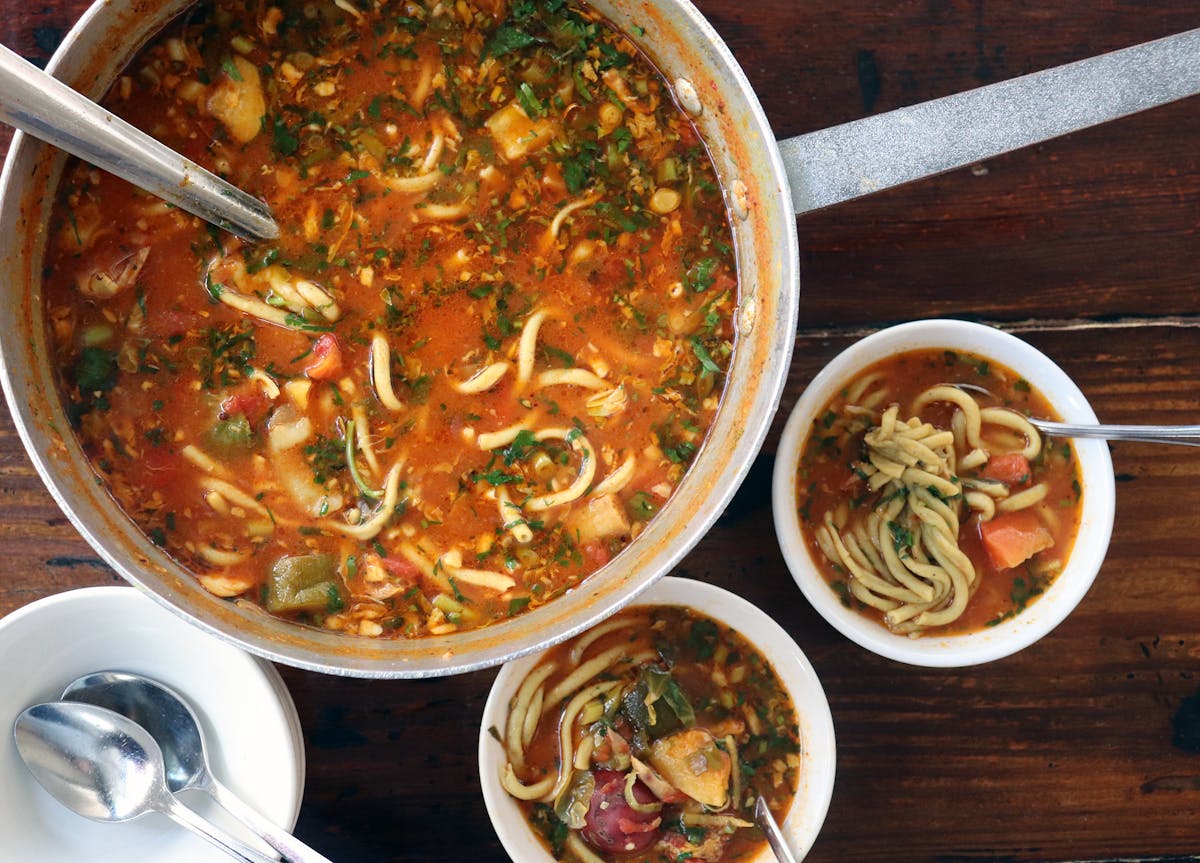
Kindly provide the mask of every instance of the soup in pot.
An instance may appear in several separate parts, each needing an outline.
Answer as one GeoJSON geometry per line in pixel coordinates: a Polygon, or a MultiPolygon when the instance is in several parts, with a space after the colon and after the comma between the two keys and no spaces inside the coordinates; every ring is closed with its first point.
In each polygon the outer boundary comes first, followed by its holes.
{"type": "Polygon", "coordinates": [[[717,409],[734,343],[735,260],[721,191],[703,144],[662,77],[629,39],[588,8],[559,0],[410,2],[220,0],[193,8],[140,52],[103,101],[114,112],[271,205],[283,232],[276,243],[248,244],[85,164],[69,163],[54,205],[45,263],[46,314],[65,401],[79,441],[118,506],[211,592],[308,624],[373,638],[441,635],[511,617],[559,597],[622,550],[669,499],[701,445],[717,409]]]}

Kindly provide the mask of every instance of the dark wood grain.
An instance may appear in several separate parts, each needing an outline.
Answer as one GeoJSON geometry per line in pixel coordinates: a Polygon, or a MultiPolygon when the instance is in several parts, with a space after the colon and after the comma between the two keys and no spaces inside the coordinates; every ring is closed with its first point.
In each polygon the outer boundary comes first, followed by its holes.
{"type": "MultiPolygon", "coordinates": [[[[786,412],[821,365],[860,335],[892,322],[936,315],[965,316],[1010,328],[1055,358],[1079,383],[1103,419],[1127,422],[1189,422],[1200,418],[1200,102],[1194,99],[799,219],[804,284],[791,378],[764,453],[726,514],[680,567],[680,573],[732,588],[770,611],[809,655],[828,692],[837,732],[839,768],[833,803],[811,861],[1016,861],[1180,857],[1200,853],[1200,754],[1173,745],[1173,716],[1200,685],[1200,450],[1120,443],[1112,448],[1118,484],[1117,522],[1105,568],[1078,610],[1050,636],[1014,657],[973,669],[942,671],[913,669],[870,655],[842,639],[809,608],[793,585],[775,543],[770,510],[771,457],[786,412]]],[[[812,0],[705,0],[700,4],[744,65],[779,136],[793,135],[1198,26],[1197,2],[967,0],[812,0]]],[[[337,861],[504,859],[479,797],[475,757],[478,721],[493,671],[436,681],[364,682],[283,669],[305,729],[309,781],[297,833],[337,861]]],[[[63,518],[35,474],[5,413],[0,422],[0,614],[63,589],[117,580],[63,518]]],[[[83,8],[82,0],[0,1],[0,40],[41,63],[83,8]]]]}

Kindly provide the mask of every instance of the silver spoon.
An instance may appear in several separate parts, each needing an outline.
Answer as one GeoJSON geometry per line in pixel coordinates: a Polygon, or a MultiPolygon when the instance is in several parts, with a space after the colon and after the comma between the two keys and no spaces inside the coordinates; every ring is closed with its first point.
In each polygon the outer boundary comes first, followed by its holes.
{"type": "Polygon", "coordinates": [[[764,798],[760,796],[756,801],[754,817],[756,822],[763,831],[769,844],[777,859],[782,863],[796,863],[796,859],[787,844],[782,832],[770,811],[764,798]]]}
{"type": "Polygon", "coordinates": [[[141,725],[154,739],[162,751],[167,786],[173,794],[188,788],[204,791],[291,863],[331,863],[328,859],[273,823],[239,798],[213,776],[208,762],[203,734],[196,716],[184,698],[168,687],[144,676],[124,672],[108,671],[84,676],[68,685],[61,696],[65,701],[84,702],[113,710],[141,725]]]}
{"type": "Polygon", "coordinates": [[[268,206],[143,133],[0,44],[0,120],[122,178],[200,218],[252,240],[277,238],[280,233],[268,206]]]}
{"type": "MultiPolygon", "coordinates": [[[[1174,444],[1188,446],[1200,446],[1200,425],[1146,425],[1100,424],[1074,424],[1051,421],[1020,415],[1040,431],[1050,436],[1133,441],[1174,444]]],[[[961,383],[949,384],[964,391],[976,392],[995,398],[989,390],[979,385],[961,383]]]]}
{"type": "Polygon", "coordinates": [[[246,847],[181,803],[166,787],[162,755],[150,734],[131,720],[107,709],[87,704],[56,702],[36,705],[20,713],[12,731],[19,754],[38,782],[64,806],[89,819],[105,822],[128,821],[150,812],[161,812],[244,863],[278,863],[246,847]]]}
{"type": "Polygon", "coordinates": [[[1056,422],[1026,417],[1029,422],[1045,434],[1053,436],[1164,443],[1188,446],[1200,446],[1200,425],[1132,425],[1110,424],[1082,425],[1056,422]]]}

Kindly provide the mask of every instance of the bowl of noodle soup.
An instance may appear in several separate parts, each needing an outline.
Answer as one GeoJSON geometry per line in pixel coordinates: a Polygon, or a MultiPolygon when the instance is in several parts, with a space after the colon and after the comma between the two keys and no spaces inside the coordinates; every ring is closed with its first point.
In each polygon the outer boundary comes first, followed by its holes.
{"type": "Polygon", "coordinates": [[[1114,518],[1115,490],[1110,454],[1104,441],[1051,438],[1033,429],[1026,417],[1081,423],[1098,422],[1082,392],[1054,362],[1028,343],[992,327],[954,320],[926,320],[899,325],[873,334],[840,353],[814,378],[793,409],[781,439],[773,481],[773,508],[778,540],[792,575],[812,606],[843,635],[879,655],[918,666],[959,667],[996,660],[1025,648],[1053,630],[1083,598],[1102,565],[1114,518]]]}
{"type": "Polygon", "coordinates": [[[656,583],[633,606],[555,649],[507,663],[498,675],[484,709],[479,742],[480,782],[493,825],[510,858],[533,863],[657,859],[739,860],[743,863],[765,863],[774,859],[760,831],[750,823],[758,796],[771,808],[798,860],[803,858],[816,839],[831,800],[836,762],[832,717],[817,675],[793,639],[763,611],[719,587],[669,576],[656,583]],[[706,770],[698,771],[689,760],[691,783],[662,760],[665,751],[704,737],[706,770]],[[647,703],[651,725],[673,723],[670,728],[651,727],[647,738],[629,726],[630,708],[647,703]],[[726,769],[715,801],[710,781],[716,768],[726,769]],[[659,677],[666,687],[645,687],[647,679],[659,677]],[[625,805],[630,796],[643,805],[632,809],[625,805]],[[613,835],[621,849],[604,848],[613,835]],[[689,706],[676,714],[680,698],[689,706]]]}

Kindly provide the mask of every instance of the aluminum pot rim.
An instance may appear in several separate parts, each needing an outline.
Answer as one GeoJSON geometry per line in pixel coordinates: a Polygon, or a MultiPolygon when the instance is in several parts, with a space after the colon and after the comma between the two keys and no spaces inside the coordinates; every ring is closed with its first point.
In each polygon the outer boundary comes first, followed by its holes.
{"type": "MultiPolygon", "coordinates": [[[[67,476],[74,436],[55,438],[29,396],[40,390],[51,419],[63,416],[56,391],[31,375],[44,371],[31,352],[40,318],[34,315],[24,328],[11,326],[10,309],[0,321],[11,335],[0,341],[0,380],[21,440],[49,492],[77,530],[114,570],[166,608],[209,633],[271,661],[326,674],[371,678],[422,678],[472,672],[523,656],[574,636],[625,605],[676,567],[715,523],[746,476],[769,431],[787,380],[796,324],[799,289],[799,249],[786,174],[774,136],[749,81],[713,27],[688,0],[593,0],[592,5],[617,23],[636,20],[653,22],[658,50],[648,52],[677,89],[684,72],[709,109],[696,118],[713,153],[734,224],[739,260],[739,343],[752,345],[735,353],[718,418],[680,486],[647,531],[605,567],[539,610],[454,638],[440,637],[361,645],[368,640],[319,632],[243,610],[235,612],[201,598],[180,579],[195,580],[148,541],[126,516],[104,513],[96,498],[80,497],[79,478],[67,476]],[[387,645],[422,645],[415,658],[387,645]],[[746,382],[749,399],[730,391],[746,382]],[[686,62],[668,55],[687,51],[686,62]],[[728,438],[715,440],[719,426],[728,438]]],[[[144,39],[120,41],[125,56],[95,57],[112,28],[131,30],[147,17],[146,0],[96,0],[67,34],[47,67],[86,91],[89,73],[92,91],[103,91],[144,39]]],[[[36,182],[21,170],[63,159],[47,155],[49,148],[18,132],[14,136],[0,181],[0,232],[23,237],[17,226],[44,223],[48,185],[36,196],[36,182]],[[30,199],[42,207],[30,217],[30,199]]],[[[192,3],[181,0],[160,0],[152,24],[140,24],[147,37],[192,3]]],[[[24,284],[18,296],[31,306],[41,302],[24,284]]],[[[14,263],[0,246],[0,282],[6,268],[14,263]]],[[[24,255],[37,261],[41,248],[28,248],[24,255]]]]}

